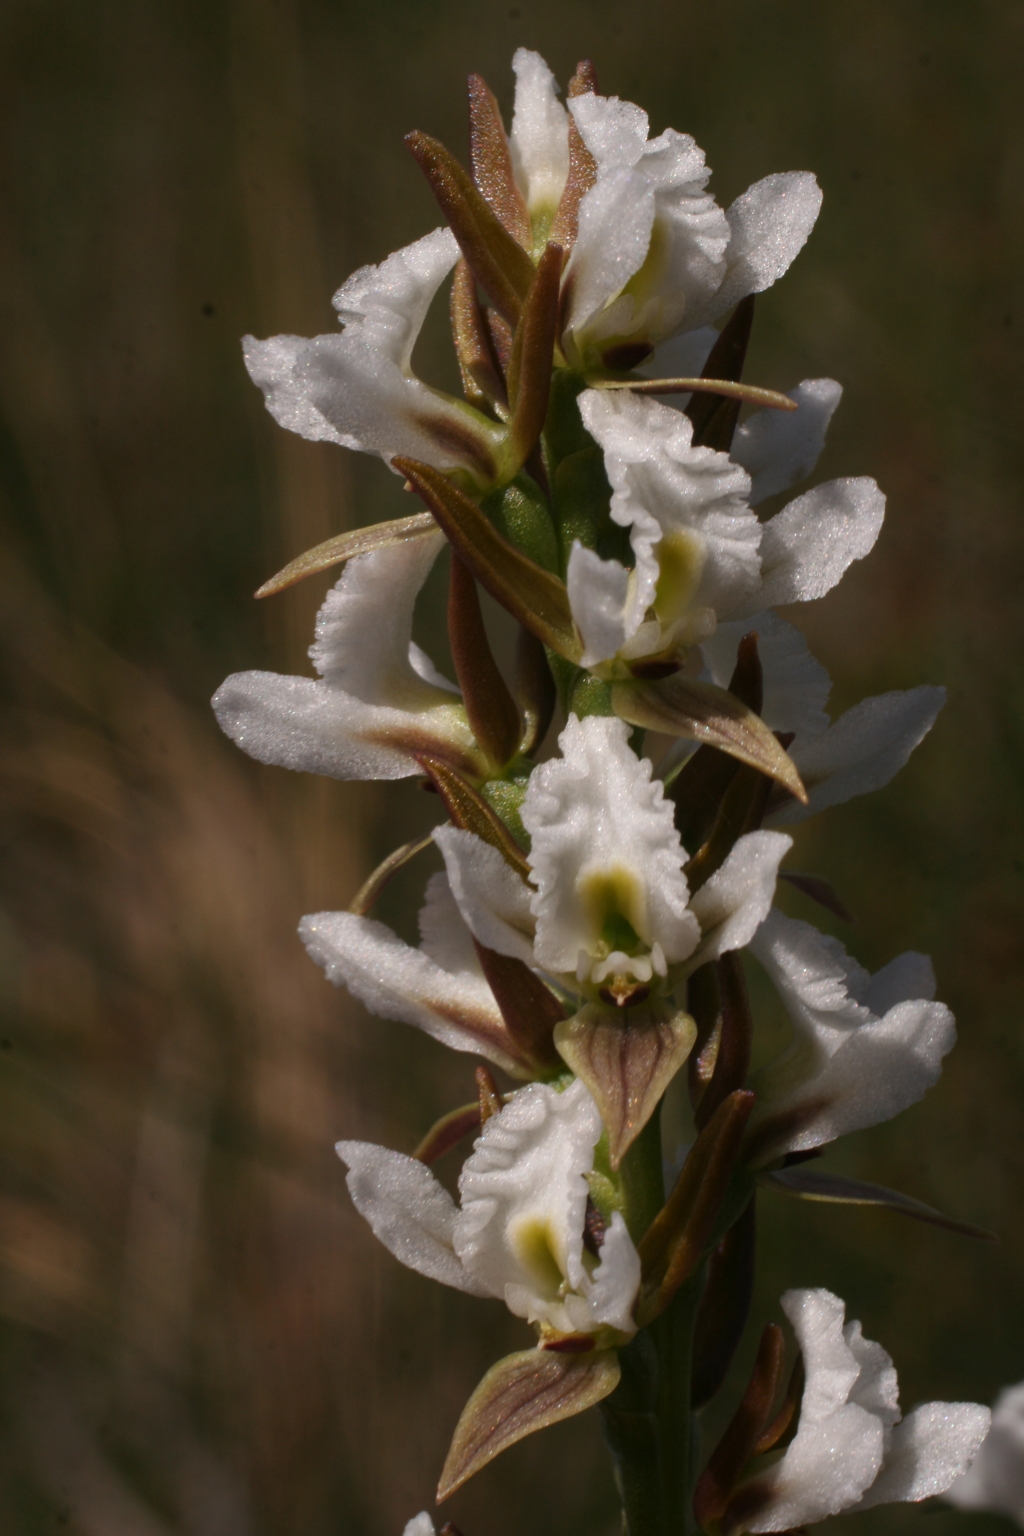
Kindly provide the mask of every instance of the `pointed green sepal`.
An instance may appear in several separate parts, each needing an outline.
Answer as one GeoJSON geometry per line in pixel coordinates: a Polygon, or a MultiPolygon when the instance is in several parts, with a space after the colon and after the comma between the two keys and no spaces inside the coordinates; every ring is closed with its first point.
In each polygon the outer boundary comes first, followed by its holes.
{"type": "Polygon", "coordinates": [[[801,1163],[760,1175],[759,1182],[765,1187],[807,1200],[875,1207],[892,1211],[964,1236],[986,1241],[998,1241],[996,1235],[982,1228],[952,1219],[921,1201],[870,1182],[808,1168],[801,1163]]]}

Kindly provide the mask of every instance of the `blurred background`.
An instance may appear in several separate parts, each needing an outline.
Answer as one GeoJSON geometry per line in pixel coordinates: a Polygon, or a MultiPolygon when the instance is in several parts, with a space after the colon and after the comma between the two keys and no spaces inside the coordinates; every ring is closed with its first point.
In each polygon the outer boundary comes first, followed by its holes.
{"type": "MultiPolygon", "coordinates": [[[[251,591],[290,557],[335,531],[409,510],[398,481],[379,464],[276,428],[240,364],[239,335],[332,330],[331,293],[347,275],[439,222],[401,135],[420,126],[465,154],[464,75],[481,70],[510,110],[513,47],[538,47],[563,80],[589,54],[603,85],[698,138],[723,204],[768,171],[813,168],[826,191],[819,228],[788,278],[760,304],[748,377],[782,388],[828,373],[847,389],[818,475],[874,474],[890,497],[881,543],[830,598],[795,614],[835,678],[834,713],[871,691],[942,681],[951,695],[938,727],[895,783],[801,828],[791,864],[832,878],[857,918],[843,927],[789,892],[788,910],[833,928],[870,967],[909,947],[931,952],[961,1035],[938,1088],[902,1118],[831,1150],[825,1165],[890,1184],[1001,1234],[998,1248],[881,1215],[762,1197],[758,1324],[787,1285],[829,1284],[897,1358],[905,1406],[932,1397],[981,1399],[1024,1376],[1024,1036],[1021,995],[1024,920],[1021,435],[1024,7],[1016,0],[857,0],[831,7],[800,0],[558,0],[380,0],[7,0],[0,14],[0,521],[4,682],[0,1073],[4,1175],[0,1205],[0,1527],[19,1536],[394,1536],[428,1502],[459,1408],[487,1364],[529,1338],[501,1307],[447,1292],[399,1268],[350,1208],[332,1142],[344,1134],[410,1150],[436,1115],[472,1096],[472,1065],[400,1025],[370,1019],[327,984],[294,935],[301,914],[344,905],[377,859],[437,816],[415,787],[345,785],[259,768],[218,735],[207,698],[229,670],[302,670],[326,575],[260,606],[251,591]]],[[[616,1508],[595,1414],[520,1445],[484,1472],[449,1508],[468,1536],[613,1532],[616,1508]]],[[[991,1531],[1001,1522],[938,1508],[875,1510],[846,1524],[848,1533],[991,1531]]],[[[390,891],[379,914],[410,932],[426,862],[390,891]]],[[[419,370],[451,380],[442,315],[427,328],[419,370]]]]}

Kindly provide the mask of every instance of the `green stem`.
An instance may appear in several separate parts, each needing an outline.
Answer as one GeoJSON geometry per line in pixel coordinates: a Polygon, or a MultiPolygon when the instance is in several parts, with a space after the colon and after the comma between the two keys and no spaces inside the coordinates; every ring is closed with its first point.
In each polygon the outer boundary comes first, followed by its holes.
{"type": "Polygon", "coordinates": [[[691,1409],[691,1384],[694,1324],[704,1278],[702,1267],[680,1289],[667,1310],[651,1327],[658,1363],[656,1410],[659,1434],[661,1467],[667,1536],[688,1536],[694,1527],[692,1504],[697,1429],[691,1409]]]}

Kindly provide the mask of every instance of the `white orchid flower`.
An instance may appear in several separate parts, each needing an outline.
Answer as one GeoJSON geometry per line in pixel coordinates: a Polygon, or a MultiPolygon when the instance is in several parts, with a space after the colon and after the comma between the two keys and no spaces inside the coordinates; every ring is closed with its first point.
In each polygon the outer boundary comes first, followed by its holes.
{"type": "Polygon", "coordinates": [[[1024,1382],[1003,1391],[998,1398],[992,1416],[991,1427],[972,1465],[945,1490],[944,1496],[947,1501],[961,1509],[1003,1512],[1024,1528],[1024,1382]]]}
{"type": "Polygon", "coordinates": [[[800,172],[771,176],[749,189],[725,213],[706,189],[710,172],[692,136],[669,129],[654,140],[648,139],[648,115],[632,103],[588,93],[569,101],[569,110],[596,165],[596,181],[579,203],[578,232],[564,281],[569,300],[562,347],[571,365],[586,371],[603,366],[631,367],[663,339],[718,318],[748,294],[762,291],[783,275],[805,242],[820,210],[821,195],[813,175],[800,172]]]}
{"type": "Polygon", "coordinates": [[[779,862],[792,843],[778,833],[756,832],[740,838],[720,869],[696,892],[691,892],[683,869],[688,857],[675,826],[673,810],[647,760],[637,758],[628,745],[628,726],[616,717],[571,717],[559,738],[561,755],[533,769],[520,815],[530,838],[530,886],[520,879],[496,850],[471,833],[444,826],[435,833],[462,916],[480,942],[548,973],[566,989],[593,1000],[627,1002],[651,991],[668,992],[678,975],[748,942],[770,907],[779,862]]]}
{"type": "MultiPolygon", "coordinates": [[[[725,453],[692,444],[692,425],[683,412],[626,391],[585,390],[579,400],[585,426],[601,447],[612,489],[611,518],[629,531],[636,564],[631,571],[576,542],[566,571],[570,604],[585,646],[583,664],[609,677],[628,677],[631,666],[646,658],[678,658],[714,634],[717,623],[779,604],[816,599],[832,589],[852,562],[865,556],[876,542],[884,512],[884,498],[873,480],[865,478],[829,481],[796,498],[763,525],[751,509],[751,477],[725,453]]],[[[821,431],[821,412],[810,444],[783,442],[753,461],[777,480],[799,472],[821,431]]]]}
{"type": "Polygon", "coordinates": [[[423,772],[414,754],[427,753],[441,757],[472,779],[491,771],[474,739],[457,689],[435,670],[429,659],[411,639],[413,609],[417,595],[445,541],[440,530],[351,559],[318,614],[315,640],[309,654],[320,676],[317,680],[260,671],[231,675],[214,695],[213,706],[222,729],[245,751],[262,762],[343,779],[398,779],[423,772]]]}
{"type": "Polygon", "coordinates": [[[571,1335],[590,1335],[605,1348],[635,1334],[632,1310],[640,1281],[640,1261],[619,1210],[605,1222],[587,1224],[589,1188],[587,1177],[594,1167],[594,1149],[602,1133],[601,1117],[585,1085],[577,1079],[564,1092],[537,1082],[518,1091],[485,1125],[459,1177],[459,1206],[424,1164],[398,1153],[363,1142],[339,1141],[336,1150],[349,1169],[347,1181],[354,1204],[386,1247],[408,1267],[470,1294],[501,1298],[514,1314],[537,1326],[543,1342],[571,1335]]]}
{"type": "Polygon", "coordinates": [[[766,1163],[787,1152],[811,1150],[845,1134],[886,1121],[919,1100],[939,1078],[942,1060],[955,1043],[955,1021],[948,1007],[934,1000],[935,975],[929,957],[908,951],[871,976],[848,955],[839,941],[773,909],[750,942],[750,950],[767,972],[791,1019],[795,1035],[788,1049],[757,1073],[751,1083],[757,1098],[748,1136],[752,1161],[766,1163]]]}
{"type": "Polygon", "coordinates": [[[896,1373],[889,1355],[879,1344],[864,1338],[859,1321],[844,1323],[845,1303],[826,1289],[788,1290],[781,1304],[794,1329],[803,1358],[805,1381],[796,1434],[779,1461],[741,1486],[731,1500],[721,1525],[725,1536],[744,1531],[759,1533],[790,1531],[842,1512],[896,1502],[913,1502],[944,1492],[975,1456],[989,1426],[989,1410],[973,1403],[928,1403],[901,1417],[896,1373]]]}
{"type": "Polygon", "coordinates": [[[812,656],[801,631],[769,611],[724,624],[700,648],[711,681],[727,687],[736,659],[738,641],[747,633],[756,632],[764,683],[761,717],[774,732],[794,734],[788,751],[809,794],[806,806],[789,796],[780,796],[765,818],[769,826],[793,823],[826,808],[884,787],[902,768],[933,725],[947,697],[944,688],[925,685],[866,698],[832,722],[824,709],[832,685],[826,669],[812,656]]]}
{"type": "Polygon", "coordinates": [[[380,455],[387,462],[402,454],[444,470],[462,469],[481,487],[494,481],[502,450],[505,429],[469,405],[424,383],[412,372],[412,352],[432,299],[458,258],[458,247],[451,231],[441,228],[389,256],[382,264],[358,269],[333,297],[343,331],[310,339],[285,334],[261,341],[247,335],[243,340],[243,355],[250,375],[264,393],[269,411],[281,425],[306,437],[380,455]]]}

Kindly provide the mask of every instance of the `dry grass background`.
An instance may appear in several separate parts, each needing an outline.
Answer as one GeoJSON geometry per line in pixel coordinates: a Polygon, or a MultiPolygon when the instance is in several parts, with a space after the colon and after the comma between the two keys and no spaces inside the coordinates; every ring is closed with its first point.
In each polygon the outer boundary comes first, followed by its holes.
{"type": "MultiPolygon", "coordinates": [[[[427,800],[408,787],[342,786],[259,769],[218,737],[205,700],[226,672],[244,665],[299,669],[324,582],[257,609],[248,593],[284,559],[340,527],[388,516],[401,494],[383,469],[277,430],[241,370],[238,335],[328,329],[330,292],[349,271],[433,226],[434,213],[399,138],[417,125],[462,146],[464,73],[480,68],[507,102],[512,47],[539,46],[563,76],[589,52],[607,89],[634,98],[705,145],[723,201],[771,169],[814,167],[827,191],[819,232],[789,279],[761,307],[751,373],[771,385],[831,372],[847,385],[821,474],[874,473],[890,495],[890,518],[878,550],[830,600],[798,616],[836,678],[836,703],[926,679],[950,686],[947,714],[905,774],[879,797],[831,812],[801,833],[796,862],[836,879],[860,920],[844,937],[872,965],[909,946],[932,951],[962,1039],[936,1092],[901,1120],[836,1148],[830,1163],[897,1185],[1002,1233],[998,1250],[876,1216],[764,1201],[761,1319],[787,1284],[831,1283],[898,1358],[905,1398],[981,1396],[1023,1376],[1024,1035],[1022,1031],[1021,332],[1024,11],[1016,1],[854,0],[849,4],[564,0],[564,4],[306,0],[11,0],[0,15],[0,520],[4,683],[0,1075],[5,1176],[0,1201],[0,1524],[6,1532],[79,1536],[388,1536],[425,1503],[460,1403],[488,1361],[523,1338],[501,1312],[401,1273],[349,1209],[331,1142],[346,1133],[410,1148],[436,1113],[467,1096],[470,1067],[399,1027],[369,1020],[325,984],[293,936],[300,914],[345,902],[372,862],[428,818],[427,800]]],[[[467,1536],[610,1530],[613,1503],[595,1424],[580,1421],[511,1452],[456,1501],[467,1536]]],[[[900,1533],[914,1521],[951,1536],[961,1514],[880,1509],[845,1527],[900,1533]]],[[[424,369],[449,370],[438,323],[424,343],[424,369]]],[[[407,922],[418,876],[386,908],[407,922]]]]}

